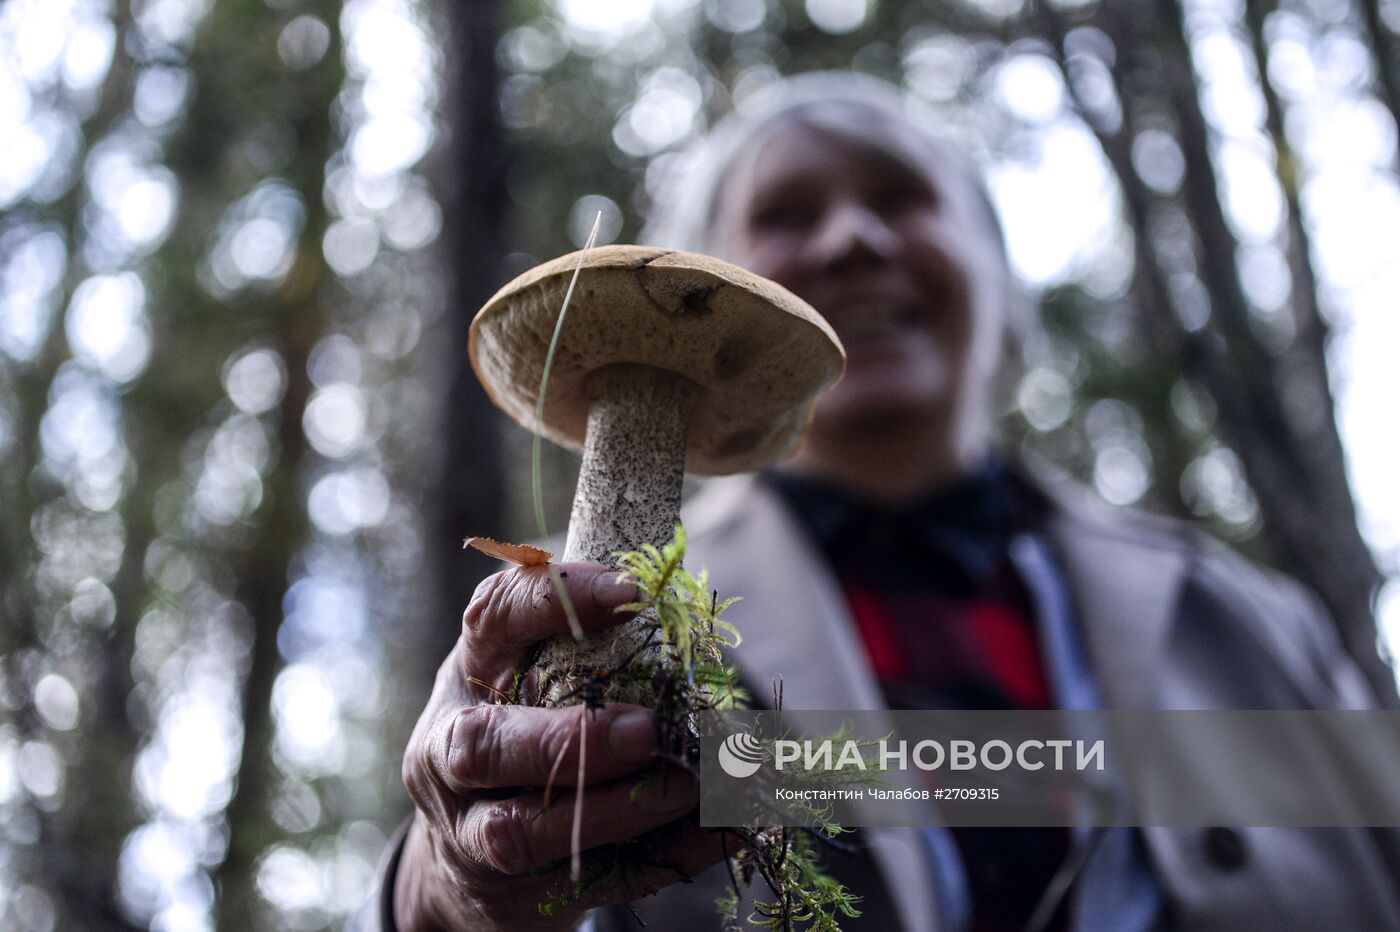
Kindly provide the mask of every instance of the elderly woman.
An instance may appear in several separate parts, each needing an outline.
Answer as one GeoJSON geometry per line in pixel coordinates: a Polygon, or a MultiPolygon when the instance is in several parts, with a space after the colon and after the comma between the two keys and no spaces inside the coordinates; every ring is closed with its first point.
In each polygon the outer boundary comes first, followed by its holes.
{"type": "MultiPolygon", "coordinates": [[[[732,613],[747,637],[739,659],[753,685],[782,677],[790,708],[1365,708],[1374,702],[1314,605],[1294,584],[1258,571],[1183,526],[1093,507],[1083,497],[996,454],[991,409],[1023,307],[1009,271],[995,215],[971,168],[911,118],[897,89],[857,76],[811,75],[778,84],[742,116],[729,117],[685,163],[652,224],[656,243],[715,254],[787,286],[827,316],[849,353],[846,378],[823,399],[802,451],[773,473],[713,482],[689,505],[690,559],[744,599],[732,613]]],[[[533,643],[566,630],[554,602],[539,600],[540,568],[520,568],[494,576],[480,587],[405,756],[405,781],[419,811],[397,841],[362,920],[368,929],[568,929],[585,919],[598,929],[635,927],[638,915],[662,930],[714,928],[713,898],[729,884],[717,838],[694,825],[694,784],[677,772],[628,801],[638,773],[654,768],[652,719],[639,708],[607,707],[590,727],[583,848],[619,842],[671,823],[670,842],[634,872],[598,884],[547,918],[537,908],[560,878],[546,869],[570,852],[571,807],[540,808],[541,790],[578,717],[567,710],[493,706],[482,683],[506,682],[533,643]]],[[[1124,828],[1092,833],[1043,828],[868,831],[851,854],[832,853],[832,870],[864,898],[858,927],[914,929],[1400,928],[1393,839],[1362,830],[1124,828]]],[[[566,566],[570,591],[586,625],[608,626],[633,593],[600,565],[566,566]]]]}

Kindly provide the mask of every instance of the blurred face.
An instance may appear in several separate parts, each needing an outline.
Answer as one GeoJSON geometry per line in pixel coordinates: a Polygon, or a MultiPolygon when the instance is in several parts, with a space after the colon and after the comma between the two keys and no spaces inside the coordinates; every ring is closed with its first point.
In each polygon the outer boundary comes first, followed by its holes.
{"type": "Polygon", "coordinates": [[[900,155],[792,120],[776,128],[739,159],[717,202],[714,235],[726,258],[782,284],[812,304],[832,324],[849,354],[846,376],[821,402],[813,427],[815,437],[853,437],[872,431],[933,429],[985,437],[987,397],[1001,356],[1007,275],[996,233],[978,196],[955,167],[934,161],[915,167],[900,155]]]}

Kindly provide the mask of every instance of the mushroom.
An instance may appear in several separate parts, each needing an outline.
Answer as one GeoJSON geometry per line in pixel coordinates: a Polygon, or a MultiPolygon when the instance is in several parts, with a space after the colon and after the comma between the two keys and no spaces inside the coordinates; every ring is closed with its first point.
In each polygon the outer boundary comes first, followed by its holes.
{"type": "MultiPolygon", "coordinates": [[[[564,322],[549,381],[540,430],[546,438],[583,453],[563,560],[614,563],[614,553],[670,542],[678,518],[683,474],[718,475],[757,470],[794,449],[811,419],[815,401],[844,370],[844,352],[831,327],[812,308],[779,285],[704,255],[618,244],[588,251],[564,322]]],[[[472,367],[494,402],[518,423],[533,431],[544,364],[563,298],[580,256],[576,252],[537,266],[500,289],[478,313],[469,332],[472,367]]],[[[598,669],[611,669],[638,651],[648,631],[645,623],[629,623],[575,641],[567,636],[548,641],[539,659],[541,702],[557,705],[598,669]]],[[[643,684],[631,696],[609,692],[607,699],[638,702],[646,697],[643,684]]]]}

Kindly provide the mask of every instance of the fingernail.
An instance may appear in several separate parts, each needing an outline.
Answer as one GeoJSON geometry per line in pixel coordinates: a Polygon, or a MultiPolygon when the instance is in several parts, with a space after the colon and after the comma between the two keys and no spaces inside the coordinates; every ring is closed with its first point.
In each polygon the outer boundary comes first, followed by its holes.
{"type": "Polygon", "coordinates": [[[655,744],[656,738],[653,716],[649,712],[639,711],[628,711],[619,715],[613,720],[609,730],[609,745],[614,755],[620,759],[645,759],[649,756],[655,744]]]}
{"type": "Polygon", "coordinates": [[[613,607],[635,601],[638,597],[637,587],[620,573],[610,572],[595,576],[591,585],[591,592],[594,602],[601,607],[613,607]]]}

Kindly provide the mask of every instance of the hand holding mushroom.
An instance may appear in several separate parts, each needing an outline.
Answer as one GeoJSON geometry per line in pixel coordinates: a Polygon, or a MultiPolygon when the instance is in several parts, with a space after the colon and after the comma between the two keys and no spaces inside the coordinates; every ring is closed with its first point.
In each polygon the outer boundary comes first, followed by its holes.
{"type": "MultiPolygon", "coordinates": [[[[586,908],[629,900],[718,862],[720,852],[695,825],[678,830],[666,849],[654,853],[654,867],[635,874],[628,883],[603,884],[551,918],[538,909],[568,870],[532,874],[570,856],[572,807],[557,800],[577,779],[579,711],[500,704],[497,691],[509,689],[514,674],[537,642],[569,632],[546,567],[519,567],[487,578],[478,588],[464,615],[462,637],[439,671],[433,694],[408,744],[403,770],[405,783],[419,811],[411,827],[398,868],[394,898],[398,929],[517,930],[572,928],[586,908]],[[543,791],[557,762],[556,803],[546,809],[543,791]]],[[[591,715],[586,735],[587,797],[580,842],[585,849],[626,840],[672,822],[696,807],[694,781],[681,769],[649,782],[635,800],[629,798],[642,773],[653,770],[656,736],[652,713],[636,705],[611,704],[591,715]]],[[[615,574],[596,564],[572,563],[559,567],[584,630],[596,633],[627,619],[612,609],[635,598],[633,586],[618,583],[615,574]]]]}
{"type": "MultiPolygon", "coordinates": [[[[671,829],[647,861],[668,866],[632,872],[629,883],[603,883],[547,919],[538,910],[556,876],[530,872],[568,858],[571,806],[544,807],[544,785],[574,780],[579,712],[561,705],[578,701],[579,686],[644,649],[651,626],[611,610],[636,598],[633,589],[606,571],[615,553],[670,541],[678,516],[683,472],[711,475],[758,469],[791,450],[804,431],[816,399],[839,375],[845,358],[831,328],[812,309],[777,285],[707,256],[615,245],[588,252],[564,326],[545,401],[542,433],[584,454],[560,575],[587,637],[574,641],[545,567],[521,567],[490,578],[479,587],[464,617],[463,635],[439,673],[434,694],[410,741],[404,764],[405,781],[419,809],[399,870],[394,900],[400,928],[569,928],[592,905],[630,900],[718,862],[721,850],[690,820],[671,829]],[[541,641],[532,677],[534,706],[498,704],[541,641]]],[[[587,801],[580,828],[582,849],[629,839],[680,818],[696,805],[693,781],[683,769],[647,783],[636,801],[628,801],[639,772],[652,768],[656,740],[645,683],[610,679],[585,736],[587,801]]],[[[478,375],[499,407],[532,430],[546,352],[577,255],[545,263],[510,283],[487,303],[472,326],[471,355],[478,375]]]]}

